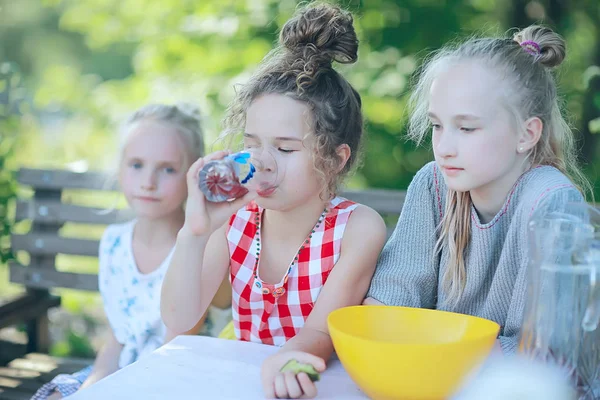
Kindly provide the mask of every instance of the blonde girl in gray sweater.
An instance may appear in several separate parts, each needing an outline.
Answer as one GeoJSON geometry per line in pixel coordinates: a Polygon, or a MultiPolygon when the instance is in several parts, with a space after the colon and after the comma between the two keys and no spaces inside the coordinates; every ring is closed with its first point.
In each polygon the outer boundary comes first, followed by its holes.
{"type": "Polygon", "coordinates": [[[577,168],[573,135],[560,111],[556,85],[551,72],[565,57],[565,41],[546,27],[531,26],[508,38],[484,38],[472,39],[455,48],[444,48],[425,64],[413,96],[409,135],[419,143],[431,132],[435,162],[428,164],[417,173],[408,190],[404,208],[394,233],[382,252],[365,304],[382,304],[442,309],[488,318],[502,325],[498,343],[504,352],[511,353],[516,349],[525,301],[527,253],[527,224],[534,210],[548,212],[566,202],[584,200],[580,188],[590,187],[577,168]]]}

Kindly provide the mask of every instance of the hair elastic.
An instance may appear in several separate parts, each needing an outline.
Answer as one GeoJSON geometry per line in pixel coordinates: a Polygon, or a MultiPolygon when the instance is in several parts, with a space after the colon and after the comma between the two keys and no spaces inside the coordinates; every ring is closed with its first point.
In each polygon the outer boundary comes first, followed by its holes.
{"type": "Polygon", "coordinates": [[[529,40],[527,41],[521,42],[520,45],[525,51],[531,55],[536,57],[541,55],[541,51],[540,47],[538,43],[534,41],[529,40]]]}

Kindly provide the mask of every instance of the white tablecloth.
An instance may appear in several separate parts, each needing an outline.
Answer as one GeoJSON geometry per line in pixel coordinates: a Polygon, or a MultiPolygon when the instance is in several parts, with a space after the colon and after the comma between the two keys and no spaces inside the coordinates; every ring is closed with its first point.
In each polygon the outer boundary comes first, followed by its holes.
{"type": "MultiPolygon", "coordinates": [[[[260,378],[260,366],[266,357],[277,351],[276,347],[252,343],[197,336],[180,336],[147,356],[68,398],[73,400],[118,399],[134,400],[141,399],[264,399],[260,378]]],[[[318,399],[367,399],[349,377],[338,360],[333,360],[317,384],[319,392],[318,399]]]]}

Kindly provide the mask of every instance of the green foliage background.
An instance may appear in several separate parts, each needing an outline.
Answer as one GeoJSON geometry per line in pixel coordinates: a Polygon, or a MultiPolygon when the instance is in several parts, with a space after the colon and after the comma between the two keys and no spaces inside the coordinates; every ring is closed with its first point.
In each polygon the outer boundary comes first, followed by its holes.
{"type": "MultiPolygon", "coordinates": [[[[210,142],[217,137],[222,112],[232,96],[234,83],[243,82],[276,41],[278,30],[299,5],[292,0],[0,0],[0,65],[6,66],[0,73],[0,95],[12,87],[12,99],[3,102],[20,106],[3,106],[0,116],[0,241],[3,262],[8,257],[7,236],[10,225],[10,201],[17,189],[10,174],[20,166],[55,167],[76,169],[109,169],[113,165],[118,124],[129,112],[146,103],[188,101],[198,104],[203,111],[210,142]]],[[[355,187],[406,188],[415,172],[432,157],[429,147],[416,148],[404,140],[405,120],[404,110],[411,76],[425,55],[445,42],[480,32],[494,34],[540,21],[550,25],[566,38],[568,45],[567,61],[558,71],[560,90],[573,124],[576,128],[586,172],[594,185],[600,164],[597,160],[600,125],[600,2],[595,0],[343,0],[339,4],[355,12],[357,29],[361,41],[358,64],[341,68],[363,97],[367,126],[367,137],[362,167],[348,184],[355,187]]],[[[65,306],[78,313],[89,295],[67,292],[65,306]]],[[[65,269],[95,269],[76,261],[64,261],[65,269]]],[[[0,290],[4,291],[6,271],[0,277],[0,290]]]]}

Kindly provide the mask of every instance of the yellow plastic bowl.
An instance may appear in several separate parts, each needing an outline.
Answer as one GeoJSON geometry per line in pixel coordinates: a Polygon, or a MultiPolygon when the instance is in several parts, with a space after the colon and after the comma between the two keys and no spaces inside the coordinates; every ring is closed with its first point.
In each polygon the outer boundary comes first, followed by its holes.
{"type": "Polygon", "coordinates": [[[492,321],[468,315],[425,309],[385,306],[354,306],[334,310],[328,317],[328,325],[336,352],[345,369],[357,385],[372,399],[439,400],[446,399],[457,391],[465,377],[483,362],[492,349],[500,328],[498,324],[492,321]]]}

